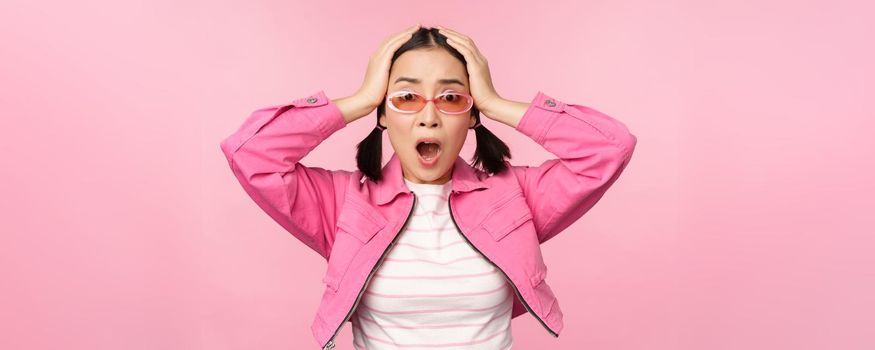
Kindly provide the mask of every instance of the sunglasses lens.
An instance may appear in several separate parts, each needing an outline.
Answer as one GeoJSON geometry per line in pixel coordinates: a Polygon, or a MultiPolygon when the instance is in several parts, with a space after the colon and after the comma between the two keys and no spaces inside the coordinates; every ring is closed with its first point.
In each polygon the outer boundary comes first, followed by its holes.
{"type": "Polygon", "coordinates": [[[397,108],[403,111],[415,112],[421,109],[425,104],[425,99],[421,96],[415,94],[409,93],[405,93],[394,96],[389,101],[397,108]]]}
{"type": "Polygon", "coordinates": [[[444,95],[435,101],[437,108],[443,111],[450,113],[460,113],[465,111],[469,108],[470,102],[470,98],[464,95],[452,93],[444,95]]]}
{"type": "MultiPolygon", "coordinates": [[[[468,110],[473,103],[472,98],[462,94],[454,93],[447,93],[434,100],[435,107],[441,111],[454,114],[462,113],[468,110]]],[[[423,96],[413,93],[399,93],[391,97],[389,101],[395,108],[404,112],[414,113],[419,111],[424,107],[427,102],[423,96]]]]}

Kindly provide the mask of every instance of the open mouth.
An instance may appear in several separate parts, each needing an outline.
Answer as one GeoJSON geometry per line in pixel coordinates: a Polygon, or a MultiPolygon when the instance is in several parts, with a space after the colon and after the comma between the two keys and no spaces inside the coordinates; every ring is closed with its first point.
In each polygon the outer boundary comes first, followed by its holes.
{"type": "Polygon", "coordinates": [[[424,164],[429,165],[433,164],[441,153],[441,145],[439,141],[435,139],[431,138],[422,138],[424,139],[419,139],[416,145],[416,149],[420,157],[424,164]]]}

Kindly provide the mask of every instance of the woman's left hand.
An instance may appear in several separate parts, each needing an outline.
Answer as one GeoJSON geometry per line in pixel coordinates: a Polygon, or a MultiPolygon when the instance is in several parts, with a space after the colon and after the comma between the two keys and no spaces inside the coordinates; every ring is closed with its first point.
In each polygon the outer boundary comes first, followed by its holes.
{"type": "Polygon", "coordinates": [[[440,26],[436,26],[441,34],[448,38],[448,44],[460,52],[466,59],[469,78],[470,92],[474,99],[476,108],[488,117],[489,106],[499,103],[502,99],[496,92],[492,82],[486,58],[479,51],[471,38],[450,29],[440,26]]]}

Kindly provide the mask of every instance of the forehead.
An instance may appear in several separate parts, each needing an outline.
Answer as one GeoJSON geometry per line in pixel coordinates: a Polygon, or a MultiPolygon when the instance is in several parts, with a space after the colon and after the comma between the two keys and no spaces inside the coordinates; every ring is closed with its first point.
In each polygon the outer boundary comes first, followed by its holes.
{"type": "Polygon", "coordinates": [[[390,74],[390,85],[419,85],[430,86],[449,85],[462,86],[449,82],[453,80],[460,81],[466,88],[468,83],[467,76],[463,63],[443,49],[418,49],[406,52],[397,58],[393,65],[390,74]],[[412,81],[402,78],[410,78],[417,81],[412,81]]]}

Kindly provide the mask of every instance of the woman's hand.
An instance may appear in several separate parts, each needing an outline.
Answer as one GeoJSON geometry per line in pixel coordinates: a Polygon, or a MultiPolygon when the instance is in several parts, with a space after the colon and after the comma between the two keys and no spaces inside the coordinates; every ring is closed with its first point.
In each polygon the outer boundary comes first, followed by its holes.
{"type": "Polygon", "coordinates": [[[335,100],[334,101],[343,114],[347,124],[371,113],[385,98],[388,87],[389,71],[391,64],[391,59],[393,55],[401,45],[411,38],[412,34],[420,28],[420,23],[401,32],[396,33],[386,38],[378,50],[371,55],[369,61],[364,80],[361,86],[353,95],[335,100]]]}
{"type": "Polygon", "coordinates": [[[471,38],[457,32],[441,26],[436,26],[441,34],[447,37],[450,45],[461,53],[466,59],[471,94],[475,101],[475,106],[489,118],[494,119],[489,113],[492,106],[499,104],[502,99],[496,92],[492,82],[486,58],[479,51],[471,38]]]}
{"type": "Polygon", "coordinates": [[[399,47],[412,37],[412,34],[420,28],[420,23],[401,32],[392,35],[385,39],[383,43],[379,49],[371,55],[364,81],[362,85],[356,94],[365,100],[371,102],[375,108],[384,100],[388,88],[388,84],[391,62],[392,57],[399,47]]]}

